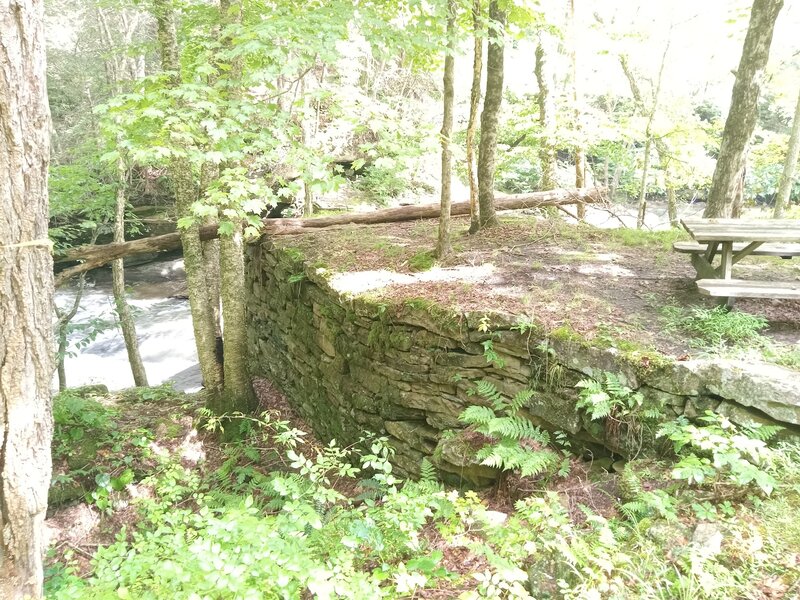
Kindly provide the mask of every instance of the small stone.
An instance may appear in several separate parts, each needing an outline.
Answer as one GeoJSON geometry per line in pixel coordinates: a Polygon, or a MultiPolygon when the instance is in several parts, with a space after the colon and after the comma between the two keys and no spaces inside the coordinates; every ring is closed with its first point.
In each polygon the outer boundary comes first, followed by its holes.
{"type": "Polygon", "coordinates": [[[723,540],[723,533],[718,524],[702,522],[697,525],[692,537],[692,544],[701,556],[708,558],[714,557],[720,553],[723,540]]]}

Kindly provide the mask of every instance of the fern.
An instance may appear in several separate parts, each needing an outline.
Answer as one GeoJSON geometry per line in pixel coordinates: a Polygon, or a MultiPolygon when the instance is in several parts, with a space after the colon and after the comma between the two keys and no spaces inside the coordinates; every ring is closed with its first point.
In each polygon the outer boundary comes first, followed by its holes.
{"type": "Polygon", "coordinates": [[[431,462],[426,459],[428,458],[423,458],[421,463],[419,483],[424,484],[434,484],[438,485],[438,474],[436,469],[431,462]]]}
{"type": "Polygon", "coordinates": [[[514,396],[508,406],[508,411],[515,413],[519,411],[522,408],[530,401],[533,396],[533,390],[522,390],[514,396]]]}
{"type": "Polygon", "coordinates": [[[503,411],[508,405],[506,401],[497,389],[495,385],[488,381],[484,380],[481,380],[476,383],[476,388],[475,392],[490,403],[495,411],[503,411]]]}
{"type": "Polygon", "coordinates": [[[492,407],[480,406],[471,406],[464,410],[459,417],[460,421],[472,426],[478,432],[495,440],[493,444],[487,444],[476,453],[476,459],[484,465],[507,471],[517,471],[523,476],[537,476],[558,466],[560,456],[549,448],[536,449],[528,447],[525,443],[546,446],[550,443],[549,434],[534,425],[526,418],[517,413],[533,397],[533,391],[524,390],[515,395],[510,401],[501,395],[494,384],[483,380],[477,383],[473,392],[491,403],[492,407]]]}
{"type": "Polygon", "coordinates": [[[469,425],[486,426],[495,418],[495,411],[488,407],[482,406],[470,406],[459,415],[459,420],[469,425]]]}

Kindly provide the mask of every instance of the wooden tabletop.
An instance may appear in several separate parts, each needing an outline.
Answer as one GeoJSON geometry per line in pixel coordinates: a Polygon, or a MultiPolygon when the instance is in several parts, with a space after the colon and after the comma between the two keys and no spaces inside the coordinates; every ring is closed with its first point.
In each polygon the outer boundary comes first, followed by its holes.
{"type": "Polygon", "coordinates": [[[685,229],[699,242],[800,242],[800,220],[792,219],[766,220],[721,219],[685,218],[681,222],[685,229]]]}

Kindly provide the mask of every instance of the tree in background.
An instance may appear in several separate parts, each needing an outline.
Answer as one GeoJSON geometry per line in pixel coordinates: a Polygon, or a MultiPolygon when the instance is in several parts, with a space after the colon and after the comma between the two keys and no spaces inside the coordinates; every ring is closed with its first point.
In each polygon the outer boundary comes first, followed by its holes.
{"type": "Polygon", "coordinates": [[[795,178],[795,171],[800,150],[800,94],[797,101],[790,137],[779,188],[776,198],[774,210],[774,218],[781,218],[785,208],[789,205],[791,193],[795,178]]]}
{"type": "Polygon", "coordinates": [[[489,7],[489,40],[486,64],[486,89],[481,117],[481,132],[478,161],[479,206],[479,222],[481,228],[497,225],[494,203],[495,161],[497,144],[499,115],[502,102],[504,71],[504,40],[507,12],[505,8],[501,8],[499,0],[491,0],[489,7]]]}
{"type": "MultiPolygon", "coordinates": [[[[583,188],[586,184],[586,157],[585,142],[583,138],[583,130],[581,122],[581,105],[582,99],[579,87],[577,65],[577,44],[578,37],[575,4],[575,0],[569,0],[569,12],[568,16],[569,22],[567,29],[567,43],[570,60],[571,74],[573,114],[573,129],[576,140],[574,148],[575,180],[576,188],[583,188]]],[[[582,202],[577,205],[577,219],[585,219],[585,206],[582,202]]]]}
{"type": "Polygon", "coordinates": [[[537,102],[539,113],[539,123],[541,130],[541,137],[539,145],[539,155],[542,173],[539,188],[543,190],[551,190],[557,188],[556,109],[554,94],[554,89],[555,82],[554,73],[550,63],[555,50],[551,34],[545,30],[539,30],[535,53],[535,74],[538,86],[537,102]]]}
{"type": "Polygon", "coordinates": [[[451,139],[453,127],[454,81],[454,70],[456,43],[456,23],[457,9],[456,0],[447,0],[447,8],[446,43],[443,80],[443,120],[440,134],[441,138],[441,208],[436,255],[440,258],[447,256],[451,250],[450,214],[452,199],[452,158],[451,139]]]}
{"type": "Polygon", "coordinates": [[[711,189],[704,214],[706,218],[730,217],[737,192],[737,187],[741,186],[745,155],[757,121],[758,102],[764,70],[767,64],[776,21],[784,0],[754,0],[748,29],[744,43],[739,66],[736,72],[730,108],[725,125],[711,189]]]}
{"type": "Polygon", "coordinates": [[[478,116],[481,97],[481,82],[483,67],[483,40],[485,32],[482,22],[482,0],[473,0],[471,11],[473,39],[473,56],[472,79],[470,98],[470,107],[466,137],[466,149],[467,175],[470,192],[470,233],[474,233],[480,228],[478,209],[478,184],[475,169],[475,154],[474,150],[477,130],[478,116]]]}
{"type": "Polygon", "coordinates": [[[47,179],[50,143],[50,118],[46,92],[43,1],[30,0],[23,2],[11,1],[0,4],[0,134],[0,240],[0,416],[0,598],[11,600],[40,597],[42,592],[44,545],[44,525],[51,474],[51,443],[52,429],[50,393],[53,371],[52,321],[53,291],[52,261],[48,236],[48,204],[47,179]]]}

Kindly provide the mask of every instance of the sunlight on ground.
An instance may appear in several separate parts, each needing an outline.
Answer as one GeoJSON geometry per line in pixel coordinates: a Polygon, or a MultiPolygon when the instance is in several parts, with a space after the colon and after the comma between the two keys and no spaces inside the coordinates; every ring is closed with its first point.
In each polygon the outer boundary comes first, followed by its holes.
{"type": "Polygon", "coordinates": [[[339,293],[358,294],[383,288],[392,285],[409,285],[421,283],[447,281],[469,283],[487,283],[494,274],[497,268],[492,264],[487,263],[477,266],[461,266],[450,268],[440,268],[436,267],[424,272],[408,274],[399,273],[388,270],[378,270],[358,272],[339,273],[330,280],[330,286],[339,293]]]}

